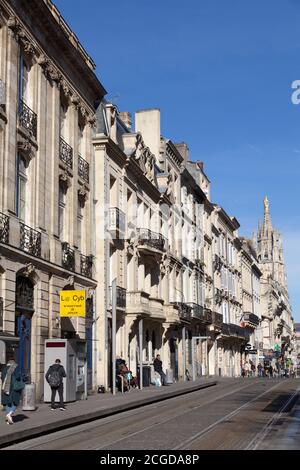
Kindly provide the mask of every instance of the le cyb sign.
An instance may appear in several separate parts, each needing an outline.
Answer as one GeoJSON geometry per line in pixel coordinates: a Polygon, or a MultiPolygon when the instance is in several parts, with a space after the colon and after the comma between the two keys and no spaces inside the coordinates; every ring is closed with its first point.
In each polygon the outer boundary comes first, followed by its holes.
{"type": "Polygon", "coordinates": [[[86,311],[86,304],[85,291],[71,290],[72,291],[62,290],[60,293],[60,317],[85,317],[86,311]]]}

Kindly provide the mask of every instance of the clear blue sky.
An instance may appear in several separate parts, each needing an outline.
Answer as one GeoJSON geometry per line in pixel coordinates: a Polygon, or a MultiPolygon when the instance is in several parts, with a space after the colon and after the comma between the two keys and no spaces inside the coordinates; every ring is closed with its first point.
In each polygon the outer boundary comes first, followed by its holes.
{"type": "Polygon", "coordinates": [[[249,236],[257,225],[258,218],[262,216],[264,195],[268,194],[273,224],[283,232],[289,287],[295,319],[300,322],[300,295],[299,291],[300,267],[300,196],[300,107],[291,103],[291,83],[300,78],[300,2],[296,0],[188,0],[184,2],[177,0],[116,0],[112,2],[101,0],[53,0],[97,65],[97,74],[120,111],[130,111],[133,115],[135,110],[150,107],[161,108],[162,134],[174,141],[185,141],[189,144],[191,160],[204,160],[206,171],[211,180],[213,201],[219,203],[231,214],[236,216],[241,224],[240,234],[249,236]]]}

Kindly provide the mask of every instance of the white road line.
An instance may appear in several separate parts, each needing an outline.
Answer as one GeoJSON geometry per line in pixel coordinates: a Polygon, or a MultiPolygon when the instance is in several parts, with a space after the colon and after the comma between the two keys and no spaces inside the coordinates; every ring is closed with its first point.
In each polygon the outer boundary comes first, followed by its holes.
{"type": "Polygon", "coordinates": [[[267,390],[261,394],[255,397],[249,401],[237,408],[237,409],[221,418],[203,430],[197,433],[179,445],[171,449],[174,450],[185,449],[187,445],[191,443],[197,439],[205,434],[207,434],[212,431],[215,427],[224,421],[234,416],[240,412],[240,411],[248,406],[253,402],[265,395],[275,388],[276,388],[283,383],[281,382],[280,382],[267,390]]]}

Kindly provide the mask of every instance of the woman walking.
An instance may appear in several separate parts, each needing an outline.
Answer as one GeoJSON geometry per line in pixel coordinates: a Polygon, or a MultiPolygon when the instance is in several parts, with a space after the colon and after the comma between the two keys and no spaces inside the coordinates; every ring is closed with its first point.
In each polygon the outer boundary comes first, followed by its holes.
{"type": "Polygon", "coordinates": [[[10,359],[7,364],[2,370],[1,374],[2,384],[1,397],[2,405],[6,405],[6,420],[7,424],[14,424],[13,416],[20,401],[22,391],[25,385],[22,379],[20,371],[17,364],[14,359],[10,359]]]}

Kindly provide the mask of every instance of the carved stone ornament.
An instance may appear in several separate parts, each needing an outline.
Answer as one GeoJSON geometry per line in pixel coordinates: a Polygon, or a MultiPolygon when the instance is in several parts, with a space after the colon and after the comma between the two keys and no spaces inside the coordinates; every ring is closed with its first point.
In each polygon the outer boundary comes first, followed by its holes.
{"type": "Polygon", "coordinates": [[[74,287],[75,281],[75,279],[73,275],[71,275],[70,277],[69,275],[67,282],[67,286],[69,286],[74,287]]]}
{"type": "Polygon", "coordinates": [[[27,167],[34,156],[35,154],[35,150],[30,140],[28,139],[24,139],[19,141],[18,142],[18,153],[24,158],[26,166],[27,167]]]}
{"type": "Polygon", "coordinates": [[[66,97],[68,98],[72,93],[70,88],[67,82],[65,81],[67,80],[62,79],[60,85],[61,85],[61,89],[65,96],[66,97]]]}
{"type": "Polygon", "coordinates": [[[18,35],[19,42],[22,47],[24,51],[27,55],[32,56],[36,55],[37,51],[36,47],[32,42],[26,35],[25,31],[22,29],[21,29],[18,35]]]}
{"type": "Polygon", "coordinates": [[[71,99],[71,101],[73,105],[73,106],[77,108],[80,102],[80,99],[78,95],[76,94],[74,94],[71,99]]]}
{"type": "Polygon", "coordinates": [[[20,23],[18,21],[16,16],[10,16],[7,23],[8,28],[12,30],[15,34],[16,33],[20,30],[20,23]]]}
{"type": "Polygon", "coordinates": [[[62,80],[62,75],[50,60],[45,54],[41,54],[37,60],[38,64],[42,67],[45,77],[55,83],[60,84],[62,80]]]}
{"type": "Polygon", "coordinates": [[[80,188],[79,190],[78,188],[78,197],[81,203],[84,205],[88,197],[88,193],[84,188],[80,188]]]}
{"type": "Polygon", "coordinates": [[[93,127],[95,125],[96,121],[96,116],[94,115],[89,115],[87,118],[87,120],[90,126],[93,127]]]}
{"type": "Polygon", "coordinates": [[[61,170],[59,174],[59,180],[60,184],[65,188],[66,191],[71,185],[71,179],[68,174],[66,170],[61,170]]]}

